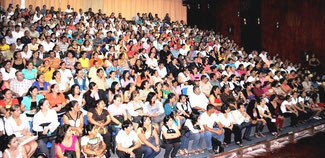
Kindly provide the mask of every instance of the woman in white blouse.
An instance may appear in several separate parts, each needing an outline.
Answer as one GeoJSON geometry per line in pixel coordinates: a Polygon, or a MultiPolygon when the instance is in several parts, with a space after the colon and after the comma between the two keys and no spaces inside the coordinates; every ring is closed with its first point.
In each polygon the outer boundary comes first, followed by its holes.
{"type": "Polygon", "coordinates": [[[51,81],[49,82],[51,85],[56,84],[59,86],[59,89],[61,93],[64,93],[68,91],[69,89],[68,81],[61,77],[61,73],[57,70],[53,72],[53,77],[51,81]]]}
{"type": "Polygon", "coordinates": [[[39,138],[38,141],[40,152],[44,153],[49,157],[54,157],[55,155],[55,151],[54,140],[52,140],[47,136],[51,136],[54,131],[56,130],[59,125],[57,114],[55,110],[49,108],[50,105],[48,100],[46,99],[41,99],[39,102],[40,111],[38,111],[35,115],[33,119],[33,130],[38,133],[39,138]],[[49,149],[47,147],[47,143],[50,142],[54,145],[49,149]]]}
{"type": "Polygon", "coordinates": [[[80,89],[80,86],[78,84],[74,84],[73,86],[72,84],[71,90],[71,94],[68,95],[69,99],[69,101],[76,101],[78,102],[80,107],[81,107],[81,111],[85,114],[83,115],[87,114],[87,111],[83,110],[83,108],[86,103],[85,99],[83,98],[83,94],[80,89]]]}
{"type": "Polygon", "coordinates": [[[147,58],[146,63],[150,69],[154,70],[157,69],[158,65],[158,62],[156,58],[156,53],[154,52],[150,52],[149,54],[149,58],[147,58]]]}
{"type": "Polygon", "coordinates": [[[130,101],[127,106],[127,110],[129,115],[131,116],[131,120],[135,129],[139,128],[138,127],[138,125],[141,121],[141,117],[144,116],[148,116],[148,114],[144,113],[143,110],[144,103],[141,101],[139,92],[137,91],[135,91],[131,93],[130,101]]]}
{"type": "MultiPolygon", "coordinates": [[[[9,135],[15,134],[15,135],[18,139],[19,142],[21,142],[32,135],[27,117],[25,114],[21,114],[20,106],[18,105],[14,105],[10,108],[11,114],[11,116],[6,120],[5,125],[6,134],[9,135]]],[[[38,145],[36,141],[34,140],[35,141],[31,141],[23,146],[25,149],[27,153],[28,157],[31,157],[34,153],[36,150],[38,145]]]]}
{"type": "Polygon", "coordinates": [[[224,106],[226,105],[222,106],[221,111],[224,114],[220,114],[219,117],[221,124],[222,124],[225,131],[224,146],[227,147],[231,140],[231,134],[233,133],[235,136],[235,140],[236,144],[240,146],[241,147],[243,146],[242,143],[240,127],[236,124],[235,125],[232,116],[230,112],[231,111],[229,106],[224,106]]]}

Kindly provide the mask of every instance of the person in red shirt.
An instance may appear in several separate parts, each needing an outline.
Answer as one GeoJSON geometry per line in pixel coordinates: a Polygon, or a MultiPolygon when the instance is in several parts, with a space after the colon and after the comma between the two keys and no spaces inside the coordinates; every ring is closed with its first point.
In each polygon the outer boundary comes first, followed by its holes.
{"type": "Polygon", "coordinates": [[[19,102],[18,99],[14,98],[12,98],[12,91],[9,89],[5,89],[2,91],[3,93],[4,98],[0,100],[0,113],[6,115],[4,116],[9,115],[9,110],[13,105],[18,104],[19,106],[19,102]]]}
{"type": "Polygon", "coordinates": [[[256,96],[260,98],[260,97],[264,97],[265,96],[264,93],[263,89],[261,87],[261,82],[260,81],[256,81],[255,84],[255,89],[254,87],[253,92],[255,95],[256,96]]]}

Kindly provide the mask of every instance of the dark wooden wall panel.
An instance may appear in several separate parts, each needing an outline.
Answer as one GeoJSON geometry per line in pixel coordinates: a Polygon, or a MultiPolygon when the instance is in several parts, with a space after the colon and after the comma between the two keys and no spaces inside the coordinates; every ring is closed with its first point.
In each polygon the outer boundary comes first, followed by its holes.
{"type": "MultiPolygon", "coordinates": [[[[310,51],[318,56],[321,62],[325,62],[325,0],[319,0],[297,1],[295,0],[262,0],[262,7],[261,11],[262,15],[262,47],[266,49],[271,54],[279,53],[282,59],[289,59],[295,62],[303,62],[304,57],[303,55],[305,51],[310,51]],[[279,29],[276,28],[276,23],[279,22],[279,29]]],[[[322,64],[324,69],[325,64],[322,64]]]]}
{"type": "Polygon", "coordinates": [[[216,31],[222,33],[222,35],[227,36],[231,39],[233,39],[236,43],[240,45],[240,25],[241,27],[240,23],[241,21],[239,16],[238,18],[238,13],[240,10],[240,0],[218,0],[216,5],[216,10],[217,14],[216,19],[216,31]],[[232,27],[232,33],[229,32],[229,27],[232,27]]]}

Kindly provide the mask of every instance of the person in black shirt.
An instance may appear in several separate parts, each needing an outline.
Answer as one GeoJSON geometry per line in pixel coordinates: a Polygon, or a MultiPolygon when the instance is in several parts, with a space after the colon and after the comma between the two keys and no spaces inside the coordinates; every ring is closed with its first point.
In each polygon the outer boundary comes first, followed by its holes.
{"type": "Polygon", "coordinates": [[[163,64],[167,64],[167,56],[171,54],[171,52],[169,50],[169,46],[168,45],[164,45],[163,48],[164,49],[160,51],[160,62],[165,63],[163,64]]]}

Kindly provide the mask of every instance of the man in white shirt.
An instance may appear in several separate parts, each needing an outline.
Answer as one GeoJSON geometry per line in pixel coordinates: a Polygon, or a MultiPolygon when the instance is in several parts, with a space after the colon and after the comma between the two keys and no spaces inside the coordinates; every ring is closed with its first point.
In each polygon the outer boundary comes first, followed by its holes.
{"type": "Polygon", "coordinates": [[[116,143],[117,147],[116,149],[116,153],[118,156],[119,157],[141,157],[142,153],[140,149],[141,144],[138,137],[136,133],[133,129],[133,126],[131,121],[127,120],[122,123],[122,130],[120,130],[116,136],[116,143]]]}
{"type": "Polygon", "coordinates": [[[16,39],[19,38],[23,37],[24,36],[24,32],[22,31],[20,31],[20,26],[18,25],[15,26],[15,31],[12,32],[12,34],[16,39]]]}
{"type": "Polygon", "coordinates": [[[205,112],[206,109],[209,101],[207,97],[202,93],[201,92],[200,87],[198,86],[194,86],[193,88],[193,92],[190,96],[189,94],[189,99],[192,107],[194,111],[196,111],[201,114],[201,113],[205,112]]]}
{"type": "Polygon", "coordinates": [[[46,37],[46,41],[44,41],[40,44],[43,45],[45,53],[46,52],[50,52],[48,51],[52,50],[55,45],[52,41],[51,43],[51,38],[52,37],[48,36],[46,37]]]}
{"type": "Polygon", "coordinates": [[[30,31],[30,36],[32,37],[39,38],[39,32],[35,30],[36,28],[35,24],[33,24],[32,26],[31,24],[30,31]]]}
{"type": "Polygon", "coordinates": [[[8,45],[15,44],[16,44],[16,40],[18,39],[14,36],[13,37],[12,31],[8,30],[6,34],[8,35],[5,36],[6,42],[8,45]]]}
{"type": "Polygon", "coordinates": [[[250,122],[250,117],[246,112],[246,110],[244,104],[240,104],[239,107],[239,109],[231,111],[232,116],[233,118],[234,124],[235,124],[239,125],[241,132],[239,133],[242,133],[242,130],[245,129],[246,129],[244,134],[243,139],[250,141],[251,141],[250,137],[252,124],[250,122]]]}
{"type": "Polygon", "coordinates": [[[14,74],[16,75],[16,79],[14,79],[14,80],[10,82],[10,88],[12,91],[14,95],[14,96],[19,97],[23,97],[27,94],[28,90],[31,86],[32,85],[32,81],[30,80],[24,79],[24,74],[20,71],[18,71],[14,74]]]}
{"type": "Polygon", "coordinates": [[[291,95],[290,97],[289,95],[285,97],[285,99],[281,104],[280,108],[282,112],[284,117],[290,117],[291,119],[290,127],[291,126],[297,126],[296,123],[297,125],[298,117],[298,111],[292,107],[291,102],[291,95]]]}
{"type": "Polygon", "coordinates": [[[160,77],[163,78],[167,75],[167,70],[163,63],[159,63],[158,68],[155,70],[157,70],[160,77]]]}
{"type": "Polygon", "coordinates": [[[206,112],[203,113],[200,117],[200,124],[204,127],[205,131],[205,137],[208,151],[214,154],[215,152],[212,147],[212,137],[216,138],[219,142],[218,141],[219,151],[217,152],[222,152],[221,142],[223,142],[223,138],[224,134],[223,128],[221,124],[218,119],[218,117],[215,113],[215,108],[212,104],[208,104],[210,105],[207,105],[206,112]],[[215,127],[215,125],[216,123],[217,127],[215,127]]]}

